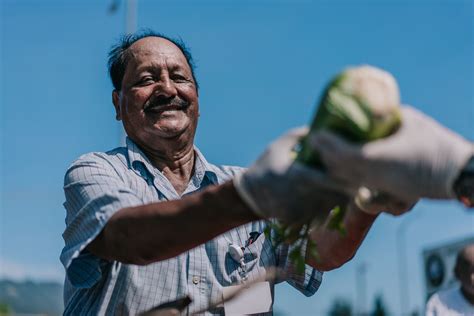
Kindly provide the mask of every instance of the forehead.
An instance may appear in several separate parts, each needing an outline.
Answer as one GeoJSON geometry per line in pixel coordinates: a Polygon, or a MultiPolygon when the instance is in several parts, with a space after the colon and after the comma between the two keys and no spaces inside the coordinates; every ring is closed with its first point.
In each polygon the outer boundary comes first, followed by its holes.
{"type": "Polygon", "coordinates": [[[184,67],[189,68],[186,58],[178,46],[166,39],[158,37],[146,37],[137,41],[131,45],[128,52],[129,56],[129,63],[134,64],[138,66],[145,63],[165,62],[180,65],[184,67]]]}

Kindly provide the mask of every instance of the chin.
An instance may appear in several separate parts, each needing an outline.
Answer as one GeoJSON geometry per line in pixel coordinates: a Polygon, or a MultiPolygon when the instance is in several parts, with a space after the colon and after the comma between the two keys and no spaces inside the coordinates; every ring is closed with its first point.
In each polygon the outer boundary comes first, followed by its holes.
{"type": "Polygon", "coordinates": [[[171,125],[165,124],[167,125],[162,125],[156,126],[155,124],[153,134],[157,136],[157,137],[166,138],[176,138],[182,135],[191,134],[189,133],[191,128],[189,125],[184,125],[180,124],[176,125],[171,125]]]}

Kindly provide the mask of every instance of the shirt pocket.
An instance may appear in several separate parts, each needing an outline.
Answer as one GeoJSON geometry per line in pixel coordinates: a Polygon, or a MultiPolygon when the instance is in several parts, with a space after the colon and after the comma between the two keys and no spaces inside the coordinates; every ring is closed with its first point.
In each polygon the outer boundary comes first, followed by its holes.
{"type": "Polygon", "coordinates": [[[266,237],[263,231],[258,238],[251,244],[246,247],[244,251],[244,260],[249,280],[251,280],[254,278],[261,278],[265,276],[267,270],[271,268],[276,266],[275,253],[270,239],[266,237]]]}

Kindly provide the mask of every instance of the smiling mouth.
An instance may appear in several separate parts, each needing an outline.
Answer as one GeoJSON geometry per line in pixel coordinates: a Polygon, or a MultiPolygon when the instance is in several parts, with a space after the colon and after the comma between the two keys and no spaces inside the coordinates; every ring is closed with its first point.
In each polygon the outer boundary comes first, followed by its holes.
{"type": "Polygon", "coordinates": [[[180,105],[160,105],[158,106],[150,106],[144,109],[144,112],[147,113],[161,113],[169,111],[178,111],[183,110],[186,108],[180,105]]]}
{"type": "Polygon", "coordinates": [[[178,97],[171,98],[167,98],[158,97],[151,100],[144,105],[144,113],[161,113],[169,111],[182,111],[189,107],[190,103],[178,97]]]}

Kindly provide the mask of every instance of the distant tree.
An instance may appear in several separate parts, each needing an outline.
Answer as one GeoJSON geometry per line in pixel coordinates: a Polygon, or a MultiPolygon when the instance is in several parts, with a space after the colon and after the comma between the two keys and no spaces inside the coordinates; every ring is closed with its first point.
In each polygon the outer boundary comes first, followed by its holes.
{"type": "Polygon", "coordinates": [[[374,306],[371,316],[385,316],[389,315],[388,311],[383,300],[382,295],[378,294],[375,298],[374,302],[374,306]]]}
{"type": "Polygon", "coordinates": [[[11,309],[8,304],[4,303],[0,303],[0,316],[12,315],[11,314],[11,309]]]}
{"type": "Polygon", "coordinates": [[[346,299],[342,298],[336,298],[332,304],[332,305],[329,311],[328,316],[352,316],[352,307],[350,303],[346,299]]]}

